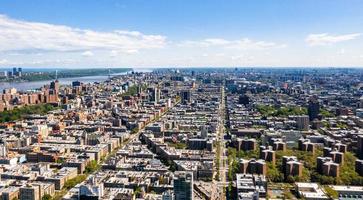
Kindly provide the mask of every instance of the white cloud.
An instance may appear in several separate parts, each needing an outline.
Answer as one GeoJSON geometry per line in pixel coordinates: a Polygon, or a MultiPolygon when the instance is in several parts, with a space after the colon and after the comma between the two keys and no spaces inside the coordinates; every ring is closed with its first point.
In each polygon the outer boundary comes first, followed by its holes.
{"type": "Polygon", "coordinates": [[[115,57],[119,54],[118,51],[114,50],[113,49],[110,53],[110,57],[115,57]]]}
{"type": "Polygon", "coordinates": [[[345,49],[340,49],[340,52],[339,50],[338,54],[343,55],[347,52],[346,51],[345,49]]]}
{"type": "Polygon", "coordinates": [[[8,64],[8,60],[6,59],[1,59],[0,61],[0,65],[8,64]]]}
{"type": "Polygon", "coordinates": [[[207,38],[207,39],[196,41],[189,40],[179,43],[178,46],[183,47],[218,47],[234,49],[248,50],[259,49],[283,48],[287,46],[284,44],[278,44],[273,42],[259,41],[255,41],[248,38],[244,38],[239,40],[228,40],[220,38],[207,38]]]}
{"type": "Polygon", "coordinates": [[[239,55],[235,55],[231,56],[231,60],[234,61],[236,61],[238,63],[250,64],[255,59],[254,56],[249,55],[245,55],[241,54],[239,55]]]}
{"type": "Polygon", "coordinates": [[[227,45],[231,43],[232,42],[224,39],[216,38],[208,38],[210,39],[205,39],[204,42],[209,45],[227,45]]]}
{"type": "MultiPolygon", "coordinates": [[[[273,36],[263,40],[248,38],[230,39],[210,37],[200,39],[190,38],[171,42],[161,35],[148,35],[142,32],[122,30],[107,31],[97,31],[66,26],[13,19],[0,14],[0,66],[17,66],[50,67],[54,66],[75,67],[125,66],[140,67],[161,66],[165,67],[174,66],[295,66],[363,66],[363,56],[360,52],[363,40],[349,43],[344,48],[337,46],[332,46],[323,50],[318,48],[306,48],[297,41],[288,39],[282,42],[275,41],[273,36]],[[289,44],[289,48],[283,48],[288,46],[283,43],[289,44]],[[86,58],[93,55],[92,59],[86,58]]],[[[312,34],[306,37],[307,44],[314,45],[326,45],[355,39],[362,34],[356,33],[344,35],[333,35],[324,33],[322,34],[312,34]]]]}
{"type": "Polygon", "coordinates": [[[82,56],[89,57],[93,56],[95,54],[91,51],[86,51],[82,53],[82,56]]]}
{"type": "Polygon", "coordinates": [[[122,53],[130,54],[134,54],[140,52],[136,49],[128,49],[130,50],[126,50],[122,53]]]}
{"type": "Polygon", "coordinates": [[[124,55],[127,54],[127,55],[136,54],[140,51],[136,49],[129,49],[127,50],[121,50],[123,51],[114,50],[110,51],[110,57],[116,57],[121,55],[124,54],[124,55]]]}
{"type": "Polygon", "coordinates": [[[323,45],[327,45],[345,41],[353,40],[360,36],[362,34],[360,33],[356,33],[341,35],[333,35],[326,33],[323,33],[319,34],[311,34],[306,37],[305,41],[311,46],[323,45]]]}
{"type": "Polygon", "coordinates": [[[75,60],[71,59],[35,59],[23,61],[17,61],[2,59],[4,60],[0,60],[0,66],[7,66],[5,67],[14,66],[43,66],[58,65],[75,64],[76,62],[75,60]]]}
{"type": "Polygon", "coordinates": [[[108,50],[135,51],[143,49],[163,48],[166,44],[166,37],[159,35],[148,35],[135,31],[116,30],[111,32],[102,32],[85,29],[74,28],[67,26],[43,23],[31,22],[13,19],[0,14],[0,51],[30,51],[34,50],[47,51],[76,51],[99,50],[108,50]]]}

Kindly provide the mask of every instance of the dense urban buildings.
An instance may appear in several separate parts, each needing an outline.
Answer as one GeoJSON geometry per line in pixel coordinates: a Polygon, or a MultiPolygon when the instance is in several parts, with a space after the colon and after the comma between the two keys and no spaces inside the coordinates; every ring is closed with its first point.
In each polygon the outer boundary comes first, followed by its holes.
{"type": "Polygon", "coordinates": [[[56,79],[41,88],[29,91],[19,91],[14,88],[4,89],[0,99],[1,116],[0,133],[0,189],[1,199],[61,199],[65,200],[102,199],[128,200],[139,199],[155,200],[284,199],[355,199],[362,198],[363,172],[363,86],[363,70],[353,69],[248,69],[244,68],[228,69],[202,69],[157,69],[152,72],[134,72],[112,77],[105,82],[85,83],[76,80],[69,86],[56,79]]]}

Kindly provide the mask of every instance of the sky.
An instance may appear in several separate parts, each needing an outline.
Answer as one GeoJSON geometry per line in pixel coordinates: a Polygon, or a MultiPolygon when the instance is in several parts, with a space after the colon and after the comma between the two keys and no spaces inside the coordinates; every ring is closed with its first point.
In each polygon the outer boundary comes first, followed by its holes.
{"type": "Polygon", "coordinates": [[[283,67],[363,67],[363,0],[357,0],[50,0],[0,0],[0,67],[63,67],[67,68],[116,67],[283,67]]]}

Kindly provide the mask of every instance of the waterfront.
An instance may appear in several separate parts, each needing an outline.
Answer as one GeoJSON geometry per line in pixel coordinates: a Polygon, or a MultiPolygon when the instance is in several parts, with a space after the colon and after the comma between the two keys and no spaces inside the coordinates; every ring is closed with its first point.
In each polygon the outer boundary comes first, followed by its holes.
{"type": "MultiPolygon", "coordinates": [[[[28,90],[37,89],[45,85],[50,83],[51,80],[44,80],[44,81],[24,82],[4,82],[0,83],[0,88],[1,92],[4,89],[11,88],[15,88],[20,91],[24,91],[28,90]]],[[[64,78],[60,78],[59,81],[61,85],[68,85],[72,83],[74,81],[80,81],[84,83],[88,83],[99,82],[104,81],[108,79],[108,76],[88,76],[84,77],[80,77],[64,78]]]]}
{"type": "MultiPolygon", "coordinates": [[[[50,83],[52,80],[42,80],[44,81],[23,82],[0,82],[0,91],[10,88],[15,88],[19,91],[23,91],[37,89],[45,85],[50,83]]],[[[102,75],[100,76],[88,76],[80,77],[64,78],[60,78],[58,79],[61,85],[68,85],[72,84],[73,81],[79,81],[83,83],[88,83],[101,82],[105,81],[110,77],[106,75],[102,75]]],[[[137,72],[150,72],[153,70],[145,69],[135,69],[132,71],[137,72]]],[[[111,76],[124,75],[130,72],[131,71],[127,72],[114,74],[111,74],[111,76]]]]}

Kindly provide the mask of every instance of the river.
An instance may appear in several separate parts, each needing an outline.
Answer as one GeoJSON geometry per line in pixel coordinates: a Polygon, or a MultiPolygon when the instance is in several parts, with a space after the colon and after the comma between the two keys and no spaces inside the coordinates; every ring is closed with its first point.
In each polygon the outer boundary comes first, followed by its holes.
{"type": "MultiPolygon", "coordinates": [[[[47,84],[50,84],[51,80],[46,80],[44,81],[23,82],[0,82],[0,94],[4,89],[11,88],[15,88],[19,91],[23,91],[37,89],[47,84]]],[[[107,80],[109,76],[86,76],[84,77],[63,78],[58,79],[61,85],[68,85],[72,84],[73,81],[79,81],[83,83],[87,83],[102,82],[107,80]]],[[[135,72],[151,72],[151,70],[142,70],[134,69],[135,72]]],[[[127,74],[127,72],[123,72],[125,73],[111,74],[111,76],[122,75],[127,74]]]]}

